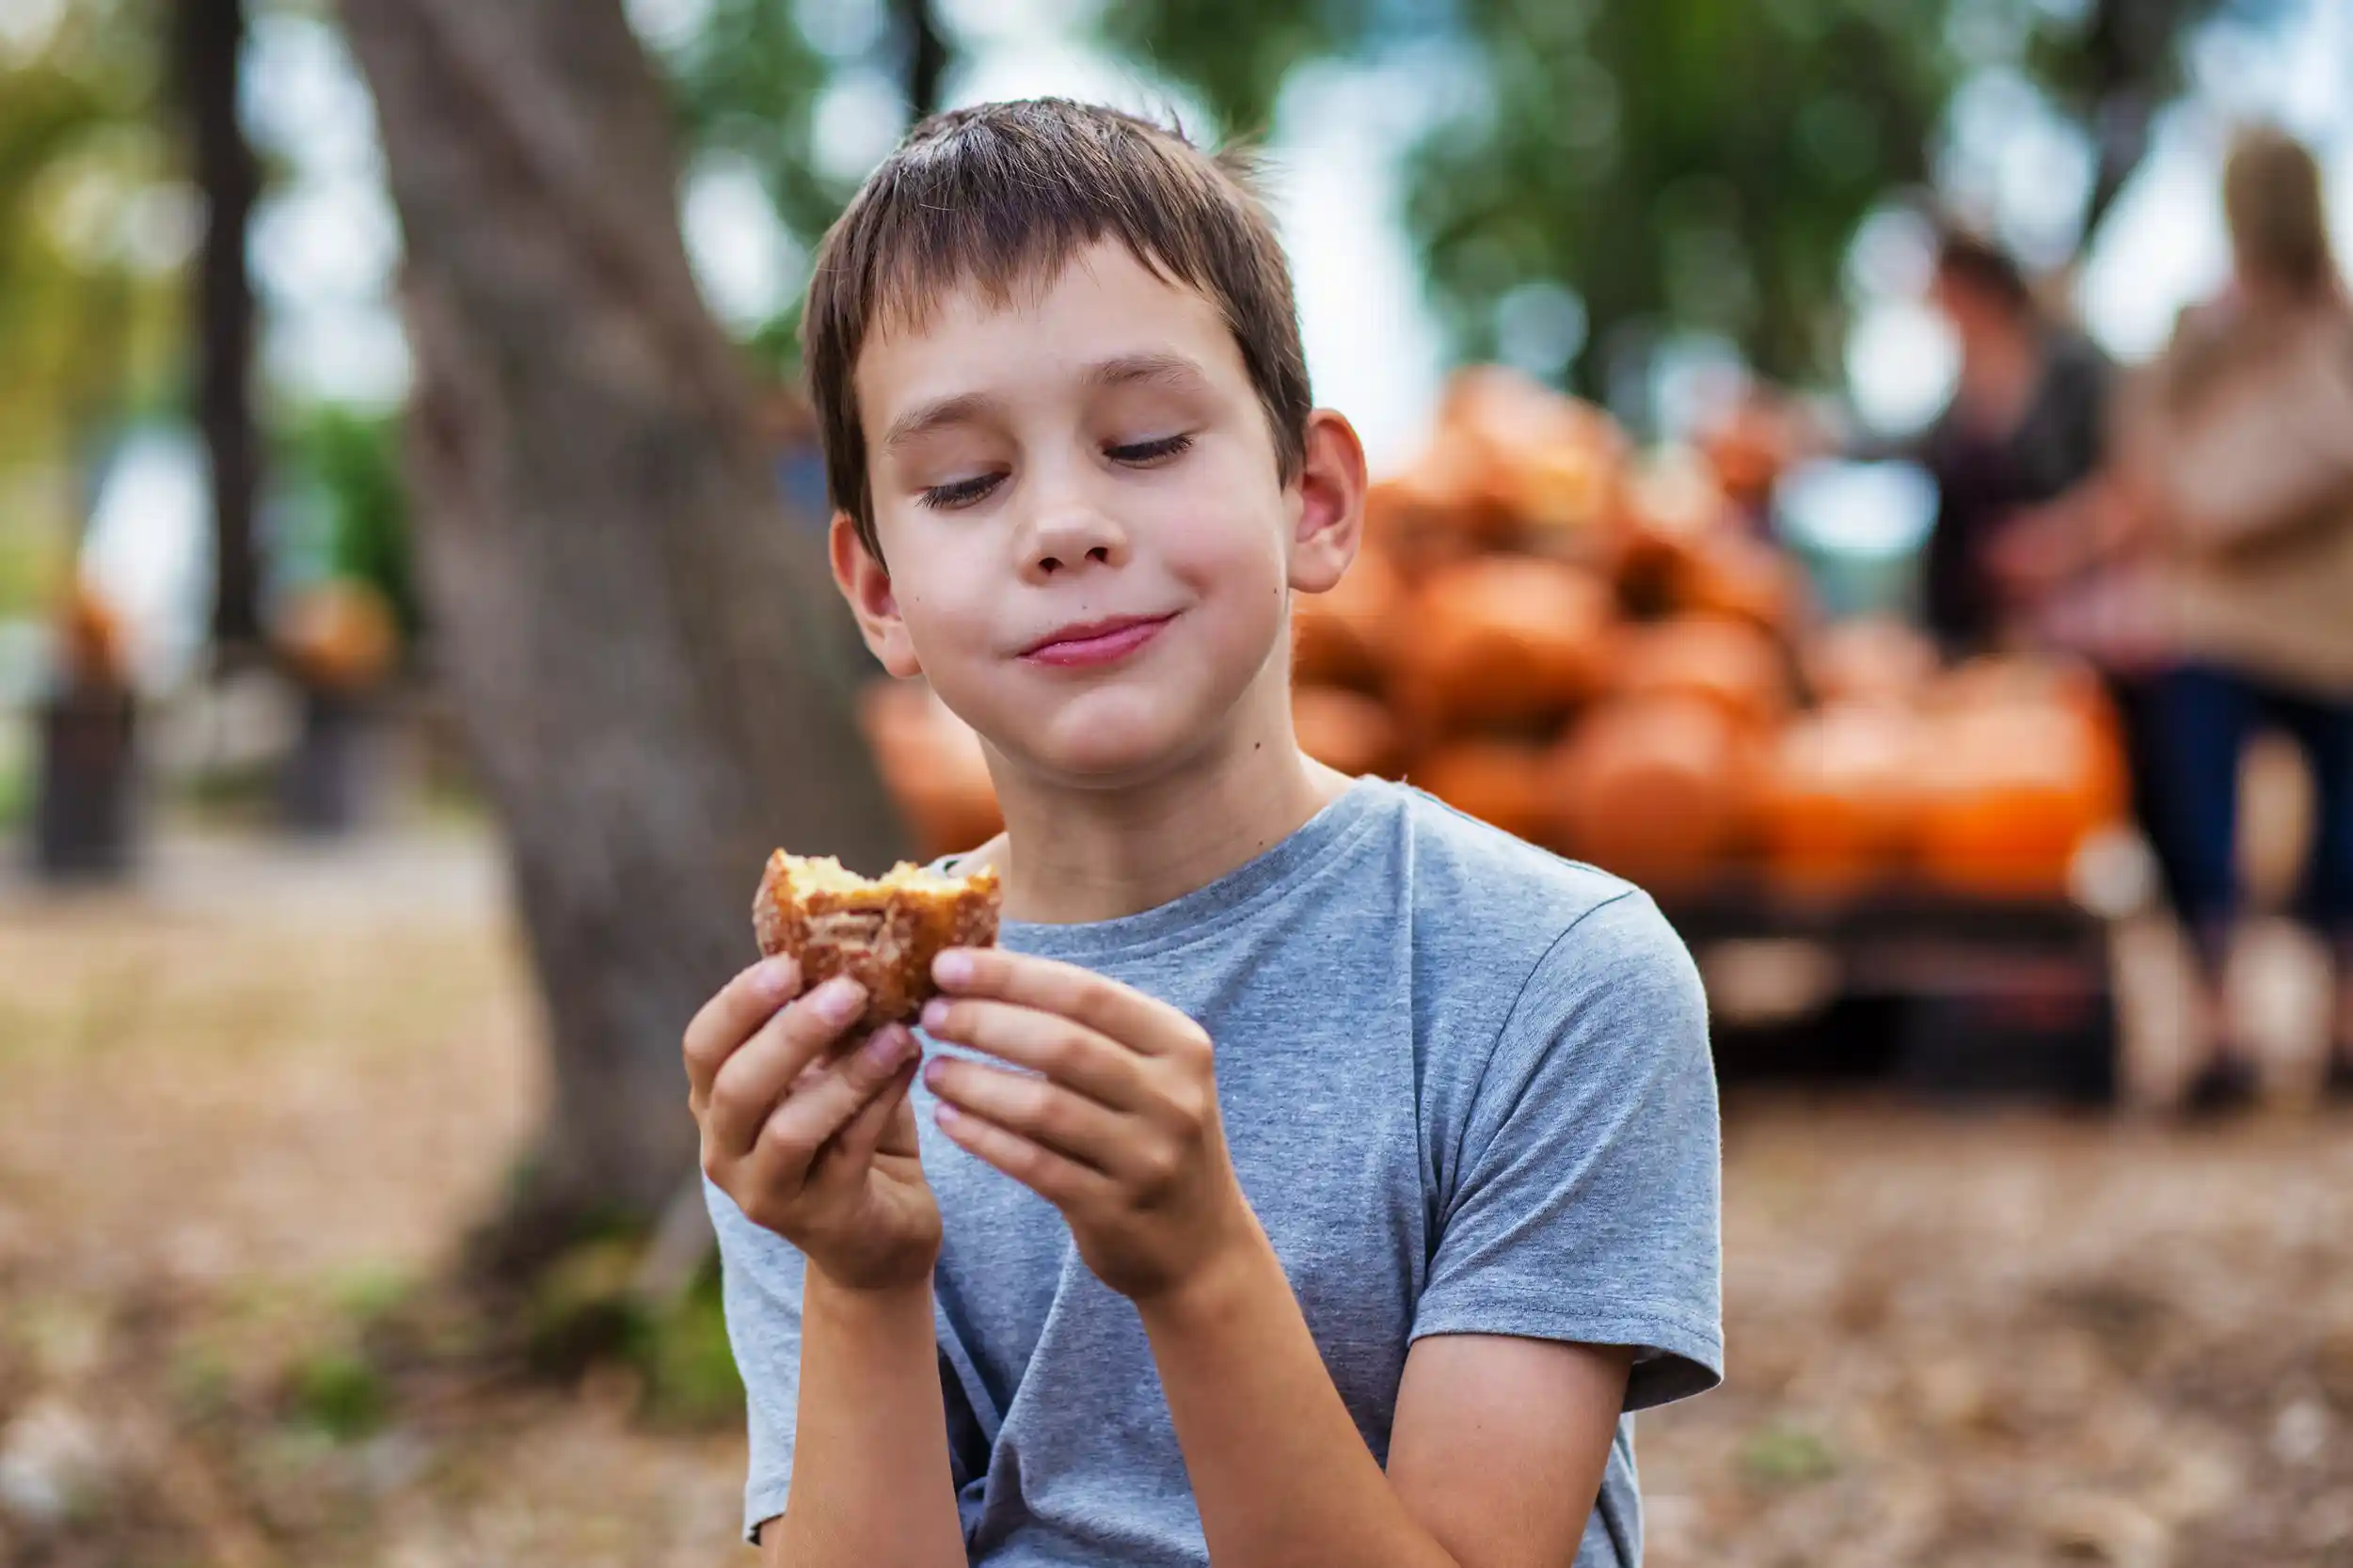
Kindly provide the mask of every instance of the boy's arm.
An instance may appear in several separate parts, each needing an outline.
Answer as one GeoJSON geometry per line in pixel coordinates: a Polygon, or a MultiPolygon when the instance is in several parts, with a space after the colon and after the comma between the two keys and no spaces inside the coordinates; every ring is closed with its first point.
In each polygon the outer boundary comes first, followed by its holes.
{"type": "Polygon", "coordinates": [[[1355,1428],[1226,1152],[1208,1036],[1162,1002],[1073,967],[995,950],[943,955],[934,972],[949,997],[926,1008],[928,1031],[1011,1065],[938,1057],[925,1069],[947,1137],[1057,1206],[1096,1277],[1135,1302],[1153,1349],[1213,1556],[1220,1568],[1320,1563],[1483,1568],[1571,1558],[1591,1514],[1619,1414],[1711,1387],[1721,1365],[1716,1108],[1703,991],[1690,955],[1650,901],[1629,890],[1580,914],[1523,984],[1465,1116],[1437,1246],[1418,1300],[1385,1477],[1355,1428]]]}
{"type": "MultiPolygon", "coordinates": [[[[858,984],[839,975],[803,995],[797,964],[784,957],[754,965],[721,990],[690,1022],[682,1046],[707,1185],[725,1259],[729,1329],[751,1404],[755,1477],[760,1472],[763,1431],[790,1477],[781,1516],[761,1521],[765,1559],[801,1568],[961,1568],[966,1560],[947,1445],[946,1420],[933,1335],[930,1287],[942,1235],[937,1206],[922,1172],[916,1127],[906,1095],[916,1069],[917,1042],[898,1024],[846,1041],[867,999],[858,984]],[[788,1260],[762,1260],[765,1250],[780,1239],[788,1260]]],[[[771,1494],[754,1486],[750,1507],[768,1512],[771,1494]]]]}
{"type": "Polygon", "coordinates": [[[1484,1335],[1437,1336],[1419,1340],[1408,1356],[1397,1404],[1387,1476],[1373,1459],[1333,1385],[1274,1253],[1262,1241],[1252,1252],[1169,1294],[1140,1305],[1214,1560],[1221,1568],[1320,1563],[1426,1568],[1531,1568],[1571,1561],[1591,1514],[1624,1399],[1630,1351],[1484,1335]]]}
{"type": "Polygon", "coordinates": [[[821,1568],[834,1563],[895,1568],[962,1568],[966,1556],[950,1465],[929,1281],[868,1291],[844,1289],[812,1268],[804,1284],[795,1462],[787,1512],[762,1530],[764,1560],[771,1568],[821,1568]]]}

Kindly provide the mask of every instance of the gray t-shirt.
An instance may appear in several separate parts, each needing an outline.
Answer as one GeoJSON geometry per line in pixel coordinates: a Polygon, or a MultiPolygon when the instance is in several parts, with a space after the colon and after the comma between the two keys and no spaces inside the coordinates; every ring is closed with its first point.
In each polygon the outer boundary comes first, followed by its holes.
{"type": "MultiPolygon", "coordinates": [[[[1088,966],[1181,1007],[1212,1035],[1226,1136],[1242,1187],[1277,1250],[1338,1389],[1374,1455],[1385,1461],[1404,1362],[1416,1338],[1467,1332],[1638,1347],[1627,1412],[1706,1391],[1721,1379],[1718,1117],[1702,990],[1689,953],[1646,895],[1607,874],[1550,856],[1405,787],[1366,779],[1258,859],[1195,893],[1136,916],[1073,927],[1007,923],[1004,945],[1088,966]]],[[[1147,1339],[1133,1307],[1089,1275],[1055,1210],[940,1135],[917,1083],[922,1157],[946,1221],[934,1304],[953,1467],[971,1561],[994,1565],[1110,1564],[1202,1568],[1202,1531],[1147,1339]]],[[[802,1259],[712,1187],[729,1328],[749,1402],[748,1532],[784,1510],[794,1450],[802,1259]]],[[[1642,1552],[1630,1415],[1620,1422],[1579,1568],[1633,1568],[1642,1552]]]]}

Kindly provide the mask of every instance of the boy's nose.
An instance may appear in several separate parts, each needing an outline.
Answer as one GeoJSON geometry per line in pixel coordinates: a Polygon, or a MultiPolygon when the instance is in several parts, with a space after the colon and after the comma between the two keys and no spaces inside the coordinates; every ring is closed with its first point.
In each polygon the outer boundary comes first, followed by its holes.
{"type": "Polygon", "coordinates": [[[1039,577],[1052,576],[1084,564],[1115,565],[1124,562],[1127,552],[1125,537],[1115,522],[1091,506],[1074,505],[1058,508],[1037,523],[1025,544],[1029,571],[1039,577]]]}

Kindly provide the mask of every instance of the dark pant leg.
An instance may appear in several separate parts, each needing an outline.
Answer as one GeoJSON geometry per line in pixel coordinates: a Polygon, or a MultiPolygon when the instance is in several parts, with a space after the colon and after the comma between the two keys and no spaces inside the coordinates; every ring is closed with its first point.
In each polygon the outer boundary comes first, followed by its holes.
{"type": "Polygon", "coordinates": [[[2298,916],[2342,949],[2353,939],[2353,704],[2282,692],[2268,692],[2265,714],[2290,735],[2303,752],[2313,787],[2313,832],[2297,906],[2298,916]]]}
{"type": "Polygon", "coordinates": [[[2128,785],[2130,813],[2152,851],[2162,893],[2170,906],[2179,911],[2186,895],[2177,832],[2165,788],[2169,775],[2160,723],[2163,715],[2161,675],[2107,672],[2103,678],[2116,715],[2128,785]]]}
{"type": "Polygon", "coordinates": [[[2239,884],[2235,863],[2239,764],[2259,703],[2253,688],[2243,677],[2210,665],[2181,665],[2156,678],[2153,757],[2158,777],[2157,802],[2166,819],[2175,865],[2177,914],[2190,932],[2211,972],[2218,974],[2238,899],[2239,884]]]}

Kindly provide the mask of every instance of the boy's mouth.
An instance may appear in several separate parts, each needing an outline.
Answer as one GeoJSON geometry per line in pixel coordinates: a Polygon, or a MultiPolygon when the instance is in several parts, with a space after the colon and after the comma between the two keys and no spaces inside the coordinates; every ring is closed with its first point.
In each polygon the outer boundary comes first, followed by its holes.
{"type": "Polygon", "coordinates": [[[1141,648],[1174,618],[1173,613],[1156,616],[1120,616],[1070,625],[1055,631],[1024,650],[1021,657],[1036,663],[1067,667],[1103,664],[1123,657],[1141,648]]]}

